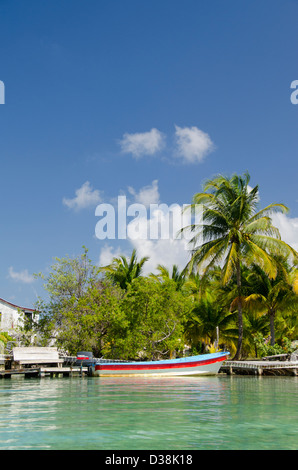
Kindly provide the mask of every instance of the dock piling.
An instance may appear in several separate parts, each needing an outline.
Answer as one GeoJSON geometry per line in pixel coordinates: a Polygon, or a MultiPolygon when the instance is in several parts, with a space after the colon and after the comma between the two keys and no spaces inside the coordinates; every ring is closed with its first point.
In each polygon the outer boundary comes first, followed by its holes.
{"type": "Polygon", "coordinates": [[[298,366],[298,361],[263,361],[225,361],[221,367],[220,372],[226,373],[229,375],[235,374],[248,375],[256,375],[260,376],[265,375],[288,375],[297,376],[298,366]]]}

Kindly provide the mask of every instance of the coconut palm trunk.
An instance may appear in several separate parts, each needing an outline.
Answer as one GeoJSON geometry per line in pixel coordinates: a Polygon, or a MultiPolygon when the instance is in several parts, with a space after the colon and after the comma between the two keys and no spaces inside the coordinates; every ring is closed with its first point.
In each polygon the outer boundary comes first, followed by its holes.
{"type": "Polygon", "coordinates": [[[273,309],[269,311],[270,330],[270,342],[271,346],[274,346],[275,344],[275,329],[274,325],[275,317],[275,309],[274,311],[273,309]]]}
{"type": "Polygon", "coordinates": [[[238,300],[238,339],[237,350],[235,355],[235,359],[238,359],[241,355],[242,346],[243,338],[243,325],[242,304],[242,293],[241,286],[242,288],[241,281],[241,272],[240,261],[239,256],[236,262],[236,272],[238,300]]]}
{"type": "Polygon", "coordinates": [[[298,253],[291,247],[281,240],[279,230],[273,226],[270,214],[277,211],[287,212],[288,208],[282,204],[271,204],[257,212],[258,198],[258,185],[253,188],[249,188],[250,175],[247,173],[242,176],[234,175],[229,178],[220,175],[206,182],[204,186],[204,192],[195,194],[190,209],[195,211],[199,209],[203,216],[203,221],[200,225],[195,223],[181,230],[191,230],[194,234],[190,242],[192,247],[192,256],[185,269],[190,272],[200,272],[203,278],[213,267],[219,264],[222,268],[222,282],[224,286],[235,274],[237,279],[238,299],[238,345],[235,359],[239,359],[241,355],[243,336],[243,328],[241,290],[241,270],[243,265],[249,267],[253,264],[260,265],[268,277],[274,279],[277,274],[277,264],[272,255],[277,253],[281,256],[298,260],[298,253]]]}

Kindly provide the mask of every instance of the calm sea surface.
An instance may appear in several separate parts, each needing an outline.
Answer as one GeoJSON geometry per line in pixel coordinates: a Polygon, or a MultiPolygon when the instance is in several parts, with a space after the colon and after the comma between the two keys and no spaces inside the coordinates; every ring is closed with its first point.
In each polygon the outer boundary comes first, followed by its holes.
{"type": "Polygon", "coordinates": [[[16,378],[0,380],[0,450],[21,449],[56,450],[62,449],[127,450],[219,450],[224,449],[243,450],[298,449],[298,377],[264,377],[219,375],[212,377],[162,378],[51,378],[32,379],[16,378]]]}

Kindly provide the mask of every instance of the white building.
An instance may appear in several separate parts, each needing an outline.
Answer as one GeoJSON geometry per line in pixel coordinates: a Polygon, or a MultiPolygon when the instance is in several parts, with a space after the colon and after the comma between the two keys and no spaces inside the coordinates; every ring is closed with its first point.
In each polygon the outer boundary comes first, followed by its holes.
{"type": "Polygon", "coordinates": [[[33,319],[38,320],[38,314],[34,309],[26,308],[19,306],[0,298],[0,331],[8,332],[11,336],[15,332],[16,332],[18,327],[23,325],[25,320],[32,321],[33,319]]]}

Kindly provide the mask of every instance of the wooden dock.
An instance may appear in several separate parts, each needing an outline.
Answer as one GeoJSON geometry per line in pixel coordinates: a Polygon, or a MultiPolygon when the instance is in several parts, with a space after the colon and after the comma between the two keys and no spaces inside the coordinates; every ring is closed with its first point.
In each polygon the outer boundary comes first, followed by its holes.
{"type": "Polygon", "coordinates": [[[19,369],[15,368],[11,369],[0,369],[0,378],[12,378],[12,376],[24,376],[25,378],[40,377],[44,377],[48,376],[53,377],[64,377],[83,376],[88,375],[88,367],[47,367],[41,366],[43,367],[25,368],[19,369]]]}
{"type": "Polygon", "coordinates": [[[281,360],[273,361],[269,360],[267,361],[261,360],[263,361],[225,361],[221,367],[220,372],[226,373],[229,375],[235,374],[248,375],[280,375],[287,375],[298,376],[298,361],[279,361],[281,360]]]}
{"type": "Polygon", "coordinates": [[[53,377],[68,376],[82,376],[88,374],[88,368],[76,364],[76,357],[60,357],[57,348],[51,347],[17,347],[13,349],[11,356],[0,355],[0,378],[12,378],[13,376],[36,377],[42,377],[49,376],[53,377]]]}

